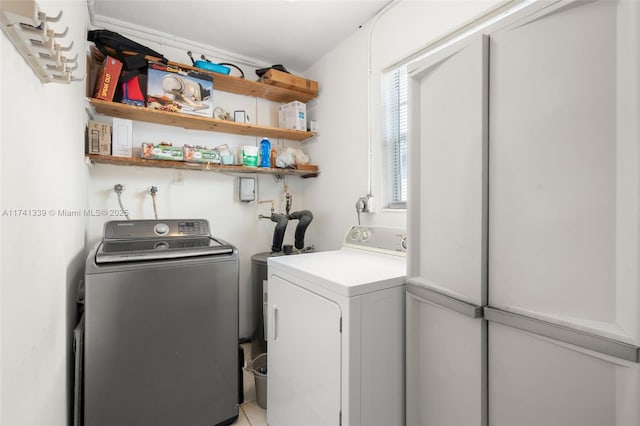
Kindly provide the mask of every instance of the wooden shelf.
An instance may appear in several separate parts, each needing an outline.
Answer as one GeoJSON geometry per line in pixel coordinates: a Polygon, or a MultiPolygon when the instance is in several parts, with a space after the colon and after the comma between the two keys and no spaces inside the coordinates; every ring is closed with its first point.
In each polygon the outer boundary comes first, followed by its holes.
{"type": "MultiPolygon", "coordinates": [[[[249,124],[172,112],[149,109],[145,107],[137,107],[116,102],[108,102],[88,97],[88,102],[98,114],[138,121],[197,130],[298,141],[303,141],[316,135],[317,133],[249,124]]],[[[319,170],[308,170],[265,168],[253,168],[243,166],[195,163],[164,160],[150,160],[137,157],[129,158],[86,154],[86,158],[93,163],[127,166],[135,166],[192,170],[243,173],[254,174],[295,175],[303,178],[319,176],[319,170]]],[[[277,102],[301,101],[305,103],[315,98],[315,95],[291,89],[279,87],[237,77],[210,72],[184,64],[169,61],[169,64],[186,69],[193,69],[213,76],[215,90],[253,97],[258,97],[277,102]]],[[[158,61],[158,58],[146,57],[147,60],[158,61]]],[[[93,49],[93,55],[98,54],[97,49],[93,49]]]]}
{"type": "Polygon", "coordinates": [[[315,133],[302,131],[277,128],[216,119],[172,112],[149,109],[145,107],[138,107],[116,102],[110,102],[89,98],[89,102],[95,109],[97,113],[126,119],[173,126],[190,129],[219,132],[251,136],[266,137],[298,141],[302,141],[316,135],[315,133]]]}
{"type": "MultiPolygon", "coordinates": [[[[214,80],[214,91],[218,90],[247,96],[258,97],[277,102],[285,102],[298,101],[306,103],[316,98],[318,96],[309,93],[262,83],[258,81],[252,81],[244,78],[212,72],[189,65],[172,61],[168,61],[169,64],[185,69],[193,70],[212,75],[214,80]]],[[[161,59],[147,56],[148,60],[159,62],[161,59]]]]}
{"type": "MultiPolygon", "coordinates": [[[[247,96],[258,97],[277,102],[285,102],[298,101],[306,103],[318,97],[315,95],[296,90],[265,84],[258,81],[254,81],[244,78],[212,72],[186,64],[168,60],[168,64],[185,69],[193,70],[212,75],[214,80],[214,91],[218,90],[247,96]]],[[[101,63],[104,57],[95,47],[93,50],[94,59],[97,63],[101,63]]],[[[149,61],[161,62],[161,59],[153,56],[145,56],[145,59],[149,61]]],[[[109,48],[106,49],[113,54],[116,52],[109,48]]],[[[133,54],[135,53],[125,51],[124,54],[133,54]]]]}
{"type": "Polygon", "coordinates": [[[135,166],[189,170],[228,172],[255,174],[269,174],[292,175],[299,176],[303,178],[314,177],[318,177],[319,171],[271,168],[260,168],[248,167],[237,165],[227,165],[195,163],[165,160],[153,160],[136,157],[129,158],[121,157],[106,156],[94,154],[86,154],[86,156],[92,163],[131,166],[135,166]]]}
{"type": "MultiPolygon", "coordinates": [[[[306,103],[317,97],[308,93],[261,83],[257,81],[252,81],[238,77],[220,74],[212,73],[214,81],[214,91],[219,90],[236,94],[264,98],[271,101],[287,103],[293,101],[298,101],[306,103]]],[[[187,67],[202,72],[205,71],[198,68],[187,67]]]]}

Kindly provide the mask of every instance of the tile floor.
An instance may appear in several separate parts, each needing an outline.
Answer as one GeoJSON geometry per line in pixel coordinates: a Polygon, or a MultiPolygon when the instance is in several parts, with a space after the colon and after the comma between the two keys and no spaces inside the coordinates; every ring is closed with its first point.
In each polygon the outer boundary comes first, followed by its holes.
{"type": "MultiPolygon", "coordinates": [[[[266,414],[266,410],[260,407],[256,402],[255,383],[254,378],[252,374],[245,371],[243,372],[244,392],[244,402],[240,407],[238,420],[232,425],[245,426],[267,426],[266,414]]],[[[244,348],[245,362],[251,359],[251,343],[246,343],[241,346],[244,348]]]]}

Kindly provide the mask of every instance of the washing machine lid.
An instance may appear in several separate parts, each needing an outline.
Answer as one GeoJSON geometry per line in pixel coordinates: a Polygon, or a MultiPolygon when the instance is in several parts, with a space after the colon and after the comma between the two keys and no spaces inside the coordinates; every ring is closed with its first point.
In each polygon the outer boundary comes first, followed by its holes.
{"type": "Polygon", "coordinates": [[[406,257],[361,250],[348,247],[344,247],[338,250],[289,256],[273,257],[268,259],[269,274],[275,274],[282,278],[313,291],[324,289],[343,296],[349,297],[381,290],[405,284],[406,270],[406,257]]]}
{"type": "Polygon", "coordinates": [[[233,252],[233,247],[226,243],[211,237],[205,237],[201,238],[180,238],[137,240],[109,241],[103,241],[98,248],[96,255],[96,264],[128,262],[147,260],[153,260],[183,258],[189,257],[228,254],[233,252]]]}
{"type": "Polygon", "coordinates": [[[210,236],[208,222],[202,219],[190,220],[175,220],[144,220],[116,221],[106,222],[103,239],[96,251],[95,259],[97,264],[169,259],[226,254],[232,253],[234,249],[229,243],[210,236]]]}

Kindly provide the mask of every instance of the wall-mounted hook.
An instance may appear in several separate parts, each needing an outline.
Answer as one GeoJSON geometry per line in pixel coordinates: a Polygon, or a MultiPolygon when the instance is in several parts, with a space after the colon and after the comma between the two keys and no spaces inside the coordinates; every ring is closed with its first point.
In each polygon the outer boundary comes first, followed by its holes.
{"type": "Polygon", "coordinates": [[[35,27],[28,24],[20,23],[18,27],[21,31],[22,37],[25,40],[38,40],[44,43],[48,42],[51,38],[62,38],[66,36],[69,28],[67,26],[62,33],[57,33],[46,25],[46,22],[42,22],[40,26],[35,27]]]}
{"type": "Polygon", "coordinates": [[[56,51],[52,54],[45,52],[39,52],[39,59],[45,64],[52,64],[56,66],[64,64],[77,63],[78,53],[72,58],[68,58],[63,55],[58,51],[56,51]]]}
{"type": "Polygon", "coordinates": [[[55,48],[60,51],[70,51],[72,48],[74,44],[74,43],[72,40],[69,45],[69,46],[64,47],[58,44],[55,45],[55,48]]]}
{"type": "Polygon", "coordinates": [[[68,58],[64,56],[62,56],[63,60],[63,62],[69,63],[73,63],[77,62],[78,58],[78,53],[76,52],[75,56],[72,58],[68,58]]]}
{"type": "Polygon", "coordinates": [[[73,46],[73,41],[70,42],[69,46],[64,47],[59,44],[55,43],[54,39],[50,38],[47,42],[43,42],[39,40],[35,40],[31,39],[29,41],[34,49],[39,52],[44,52],[45,54],[54,55],[58,52],[66,52],[71,50],[73,46]]]}
{"type": "Polygon", "coordinates": [[[66,72],[66,64],[56,64],[58,65],[50,64],[45,64],[45,67],[49,70],[55,71],[66,72]]]}
{"type": "Polygon", "coordinates": [[[40,61],[44,64],[51,64],[55,66],[60,65],[64,63],[64,56],[59,52],[53,51],[55,52],[38,52],[38,57],[40,61]]]}
{"type": "Polygon", "coordinates": [[[51,78],[56,81],[63,82],[67,83],[71,81],[71,74],[67,73],[63,74],[53,74],[52,73],[51,78]]]}
{"type": "Polygon", "coordinates": [[[42,21],[53,22],[57,22],[61,19],[63,12],[59,11],[58,15],[56,17],[52,17],[48,16],[43,12],[39,11],[38,14],[38,18],[42,21]]]}
{"type": "Polygon", "coordinates": [[[56,46],[54,38],[50,38],[46,41],[42,41],[41,39],[29,39],[28,41],[31,45],[33,47],[37,50],[39,51],[52,52],[54,51],[56,46]]]}
{"type": "Polygon", "coordinates": [[[67,63],[63,63],[58,65],[48,64],[46,64],[46,68],[49,70],[54,71],[58,71],[62,73],[70,73],[77,69],[78,67],[77,61],[73,66],[71,66],[67,63]]]}
{"type": "Polygon", "coordinates": [[[51,81],[54,81],[68,83],[76,81],[82,81],[85,79],[83,78],[79,78],[74,76],[70,73],[65,73],[63,74],[52,74],[51,77],[51,81]]]}
{"type": "Polygon", "coordinates": [[[53,33],[53,37],[58,38],[62,38],[66,37],[67,34],[69,29],[68,27],[65,27],[65,30],[61,33],[53,33]]]}

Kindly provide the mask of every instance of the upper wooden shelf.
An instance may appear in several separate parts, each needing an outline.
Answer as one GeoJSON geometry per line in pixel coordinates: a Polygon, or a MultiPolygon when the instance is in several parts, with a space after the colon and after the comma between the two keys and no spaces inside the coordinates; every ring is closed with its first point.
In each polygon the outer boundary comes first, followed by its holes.
{"type": "Polygon", "coordinates": [[[180,113],[149,109],[145,107],[138,107],[116,102],[110,102],[89,98],[89,102],[95,109],[96,113],[127,119],[186,128],[187,129],[221,132],[242,135],[275,138],[297,141],[302,141],[316,135],[315,133],[296,130],[284,129],[215,119],[180,113]]]}
{"type": "MultiPolygon", "coordinates": [[[[218,90],[247,96],[258,97],[277,102],[285,102],[298,101],[306,103],[317,97],[315,95],[296,90],[262,83],[258,81],[254,81],[244,78],[212,72],[189,65],[173,61],[168,61],[168,64],[182,68],[196,71],[212,75],[214,80],[214,91],[218,90]]],[[[160,62],[161,58],[150,56],[144,58],[150,61],[160,62]]],[[[94,48],[94,55],[101,55],[98,50],[94,48]]],[[[123,54],[135,54],[132,52],[124,51],[123,54]]],[[[107,48],[107,51],[114,52],[112,48],[107,48]]],[[[98,62],[102,62],[101,58],[98,62]]]]}
{"type": "MultiPolygon", "coordinates": [[[[214,81],[214,91],[219,90],[236,94],[264,98],[271,101],[287,103],[293,101],[298,101],[306,103],[317,97],[308,93],[261,83],[256,81],[252,81],[238,77],[227,75],[212,73],[214,81]]],[[[188,67],[200,72],[205,71],[201,69],[188,67]]]]}
{"type": "MultiPolygon", "coordinates": [[[[298,101],[306,103],[317,97],[315,95],[296,90],[262,83],[258,81],[252,81],[244,78],[212,72],[189,65],[172,61],[168,61],[169,64],[179,67],[183,69],[193,70],[212,75],[214,82],[214,91],[218,90],[236,94],[262,98],[277,102],[285,102],[298,101]]],[[[147,56],[148,60],[159,61],[161,59],[147,56]]]]}

